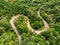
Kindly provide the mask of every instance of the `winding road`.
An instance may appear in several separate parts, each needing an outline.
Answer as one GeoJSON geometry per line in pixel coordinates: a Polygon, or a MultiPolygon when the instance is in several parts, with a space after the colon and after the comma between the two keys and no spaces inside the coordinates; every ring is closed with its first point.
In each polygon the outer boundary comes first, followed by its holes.
{"type": "MultiPolygon", "coordinates": [[[[45,28],[44,29],[39,31],[40,30],[36,30],[31,27],[30,24],[29,20],[27,16],[24,17],[26,17],[27,21],[27,26],[29,30],[30,31],[35,32],[33,33],[39,34],[43,32],[48,30],[49,28],[49,27],[48,23],[44,20],[40,14],[40,10],[36,12],[38,13],[38,15],[42,20],[44,24],[45,28]]],[[[12,27],[18,38],[19,43],[19,45],[21,41],[21,37],[14,23],[14,20],[20,16],[24,16],[25,15],[15,15],[17,16],[13,16],[10,21],[10,23],[12,27]]]]}

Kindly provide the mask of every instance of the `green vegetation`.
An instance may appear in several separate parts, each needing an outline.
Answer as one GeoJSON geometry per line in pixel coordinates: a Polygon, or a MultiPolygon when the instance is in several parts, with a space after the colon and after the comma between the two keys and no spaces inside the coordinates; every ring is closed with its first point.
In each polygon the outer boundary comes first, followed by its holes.
{"type": "Polygon", "coordinates": [[[14,32],[14,31],[11,26],[10,21],[11,17],[15,16],[19,14],[23,15],[27,17],[28,17],[28,18],[30,22],[31,27],[36,30],[40,30],[40,32],[43,28],[44,30],[44,24],[41,18],[38,17],[37,11],[40,9],[40,15],[44,18],[47,23],[48,21],[48,23],[50,27],[47,31],[43,32],[38,35],[30,31],[29,30],[27,27],[27,19],[26,18],[21,16],[22,17],[18,17],[18,18],[14,20],[14,23],[17,28],[17,29],[20,34],[22,38],[21,44],[19,45],[60,45],[60,0],[33,0],[35,1],[29,0],[0,0],[0,45],[18,45],[18,41],[17,36],[14,32]]]}

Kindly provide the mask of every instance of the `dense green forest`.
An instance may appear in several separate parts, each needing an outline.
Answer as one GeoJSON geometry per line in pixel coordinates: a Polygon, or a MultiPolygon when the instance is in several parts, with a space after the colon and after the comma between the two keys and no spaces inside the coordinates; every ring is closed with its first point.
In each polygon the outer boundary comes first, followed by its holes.
{"type": "Polygon", "coordinates": [[[60,45],[60,0],[0,0],[0,45],[60,45]],[[40,10],[40,12],[39,12],[41,16],[41,18],[42,16],[44,20],[48,23],[49,27],[50,28],[46,30],[48,31],[45,31],[39,34],[34,33],[31,31],[29,31],[29,28],[27,26],[27,19],[29,19],[30,24],[32,28],[36,31],[39,30],[37,31],[42,31],[45,27],[42,19],[39,17],[37,11],[40,10]],[[10,23],[11,18],[13,18],[13,16],[17,16],[18,14],[23,16],[20,16],[14,20],[14,23],[17,29],[17,30],[19,33],[22,39],[21,40],[20,44],[18,43],[18,39],[16,33],[15,33],[13,28],[12,27],[10,23]]]}

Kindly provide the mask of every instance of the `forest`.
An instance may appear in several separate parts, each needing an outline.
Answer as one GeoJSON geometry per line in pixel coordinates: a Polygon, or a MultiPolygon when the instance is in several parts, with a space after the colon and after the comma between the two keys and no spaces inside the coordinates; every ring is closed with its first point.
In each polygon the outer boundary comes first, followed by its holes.
{"type": "Polygon", "coordinates": [[[0,45],[60,45],[60,0],[0,0],[0,45]]]}

